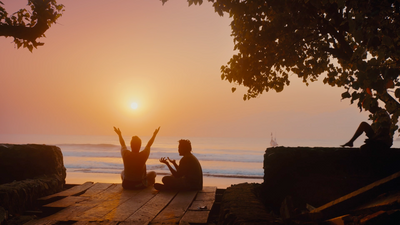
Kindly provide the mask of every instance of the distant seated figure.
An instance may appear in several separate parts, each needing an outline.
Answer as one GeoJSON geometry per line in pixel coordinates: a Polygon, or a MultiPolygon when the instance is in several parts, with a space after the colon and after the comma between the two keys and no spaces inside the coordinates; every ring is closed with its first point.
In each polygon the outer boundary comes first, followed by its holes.
{"type": "Polygon", "coordinates": [[[160,162],[166,164],[171,172],[173,176],[166,176],[162,178],[163,184],[157,183],[154,186],[154,188],[161,191],[162,190],[201,190],[203,187],[203,177],[202,168],[198,160],[191,152],[192,151],[191,142],[188,140],[181,139],[179,142],[178,151],[180,156],[183,156],[180,161],[178,166],[175,160],[171,160],[168,156],[167,158],[164,157],[160,159],[160,162]],[[170,163],[174,165],[175,169],[171,167],[170,163]]]}
{"type": "Polygon", "coordinates": [[[391,124],[390,117],[387,112],[383,109],[379,107],[377,103],[376,103],[368,110],[375,115],[373,115],[374,120],[375,119],[371,125],[365,122],[362,122],[357,129],[353,136],[348,142],[340,146],[344,147],[349,146],[347,147],[352,147],[355,140],[363,133],[369,138],[365,140],[365,145],[361,146],[361,150],[387,149],[391,147],[393,143],[393,138],[390,132],[390,128],[391,124]]]}
{"type": "Polygon", "coordinates": [[[160,127],[154,131],[152,138],[149,141],[144,150],[140,152],[141,144],[141,140],[138,136],[133,136],[131,142],[131,151],[128,150],[122,137],[120,129],[114,127],[115,132],[118,134],[121,147],[121,154],[123,161],[124,165],[124,169],[121,174],[122,183],[123,189],[142,189],[150,186],[154,184],[155,182],[156,173],[154,171],[146,172],[146,162],[148,158],[150,153],[150,149],[160,128],[160,127]]]}

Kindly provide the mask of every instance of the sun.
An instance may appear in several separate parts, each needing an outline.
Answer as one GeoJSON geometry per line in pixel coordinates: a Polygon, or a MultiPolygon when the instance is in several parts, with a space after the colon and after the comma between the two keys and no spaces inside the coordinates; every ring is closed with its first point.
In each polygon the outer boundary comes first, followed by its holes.
{"type": "Polygon", "coordinates": [[[132,102],[134,103],[130,103],[132,104],[130,105],[132,109],[136,110],[137,108],[138,110],[138,104],[136,102],[132,102]]]}

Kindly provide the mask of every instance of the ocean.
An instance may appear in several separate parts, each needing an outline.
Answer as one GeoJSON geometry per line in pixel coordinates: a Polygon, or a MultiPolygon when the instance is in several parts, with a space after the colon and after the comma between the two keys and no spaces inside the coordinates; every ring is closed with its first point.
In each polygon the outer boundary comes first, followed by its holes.
{"type": "MultiPolygon", "coordinates": [[[[188,139],[191,141],[193,150],[192,152],[199,160],[202,166],[204,177],[245,179],[244,180],[258,181],[262,184],[263,170],[263,157],[267,148],[271,147],[271,138],[219,138],[193,137],[188,139]]],[[[123,169],[123,163],[121,158],[119,141],[117,136],[93,136],[49,135],[0,135],[0,143],[28,144],[29,143],[55,145],[61,148],[64,159],[64,164],[67,169],[67,174],[99,174],[114,174],[117,178],[123,169]]],[[[147,171],[154,171],[160,175],[170,174],[167,166],[159,162],[160,157],[169,157],[178,161],[180,158],[177,151],[179,137],[163,137],[161,136],[157,138],[152,146],[151,151],[147,164],[147,171]]],[[[285,139],[277,139],[276,141],[279,146],[295,147],[299,146],[316,147],[336,147],[346,142],[342,140],[307,140],[285,139]]],[[[150,137],[141,137],[142,141],[143,149],[150,137]]],[[[364,138],[360,137],[355,143],[355,147],[360,146],[364,138]]],[[[400,147],[400,141],[395,141],[393,147],[400,147]]],[[[130,137],[124,136],[125,141],[129,146],[130,137]]]]}
{"type": "MultiPolygon", "coordinates": [[[[204,176],[262,179],[263,175],[263,155],[266,149],[268,143],[264,143],[260,140],[252,140],[232,138],[187,138],[192,142],[193,154],[200,160],[202,167],[204,176]]],[[[120,174],[123,168],[123,165],[120,152],[120,147],[117,136],[97,143],[64,143],[56,144],[63,152],[65,167],[72,172],[95,173],[103,173],[120,174]]],[[[165,175],[170,173],[166,165],[159,162],[160,157],[167,157],[174,159],[178,162],[180,157],[177,150],[179,138],[171,137],[157,137],[151,149],[150,155],[146,164],[148,171],[154,171],[158,174],[165,175]]],[[[142,150],[150,137],[142,137],[142,150]]],[[[124,137],[125,141],[129,146],[130,137],[124,137]]]]}

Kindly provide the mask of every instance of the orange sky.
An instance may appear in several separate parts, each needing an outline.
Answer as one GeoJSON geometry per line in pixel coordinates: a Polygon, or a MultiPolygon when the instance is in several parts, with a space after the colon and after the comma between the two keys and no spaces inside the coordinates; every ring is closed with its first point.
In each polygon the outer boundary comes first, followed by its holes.
{"type": "MultiPolygon", "coordinates": [[[[83,135],[114,135],[113,126],[119,127],[125,135],[150,135],[156,127],[161,126],[160,136],[195,137],[265,137],[269,139],[272,131],[282,138],[335,139],[348,140],[359,123],[367,118],[367,114],[359,112],[358,108],[347,100],[340,101],[341,89],[323,85],[321,80],[307,87],[294,76],[291,85],[280,93],[270,92],[249,101],[243,101],[242,97],[246,89],[240,86],[233,95],[230,88],[234,85],[220,79],[220,67],[228,62],[233,53],[233,42],[229,25],[231,18],[218,16],[207,1],[201,6],[189,6],[185,0],[171,0],[163,6],[159,0],[106,0],[60,1],[65,7],[65,12],[58,22],[47,31],[46,38],[40,39],[46,44],[30,53],[27,49],[17,49],[10,38],[0,37],[1,58],[0,91],[0,134],[60,134],[83,135]],[[132,102],[138,102],[138,109],[134,110],[129,107],[132,102]]],[[[27,0],[2,0],[6,8],[13,11],[26,5],[27,0]]]]}

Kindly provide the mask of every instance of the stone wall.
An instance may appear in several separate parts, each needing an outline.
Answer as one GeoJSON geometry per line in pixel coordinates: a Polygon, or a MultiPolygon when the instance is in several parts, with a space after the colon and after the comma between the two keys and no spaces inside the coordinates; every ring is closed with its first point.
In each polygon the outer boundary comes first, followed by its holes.
{"type": "Polygon", "coordinates": [[[273,215],[269,214],[265,207],[259,200],[255,194],[254,189],[261,184],[253,184],[243,183],[241,184],[237,184],[227,188],[224,193],[221,200],[221,204],[218,221],[218,225],[239,225],[243,224],[250,225],[259,225],[272,224],[275,219],[273,215]]]}
{"type": "Polygon", "coordinates": [[[317,207],[351,192],[371,183],[394,173],[400,171],[400,149],[393,149],[371,153],[360,152],[359,148],[320,148],[298,147],[275,147],[266,149],[264,157],[264,181],[258,192],[262,200],[275,211],[278,211],[284,199],[289,196],[296,205],[294,207],[300,209],[306,207],[306,204],[317,207]]]}
{"type": "Polygon", "coordinates": [[[37,198],[51,194],[60,191],[65,183],[66,174],[66,170],[63,163],[63,156],[61,150],[56,146],[29,144],[24,145],[4,144],[0,144],[0,207],[4,208],[10,213],[21,213],[28,207],[30,207],[37,198]]]}

